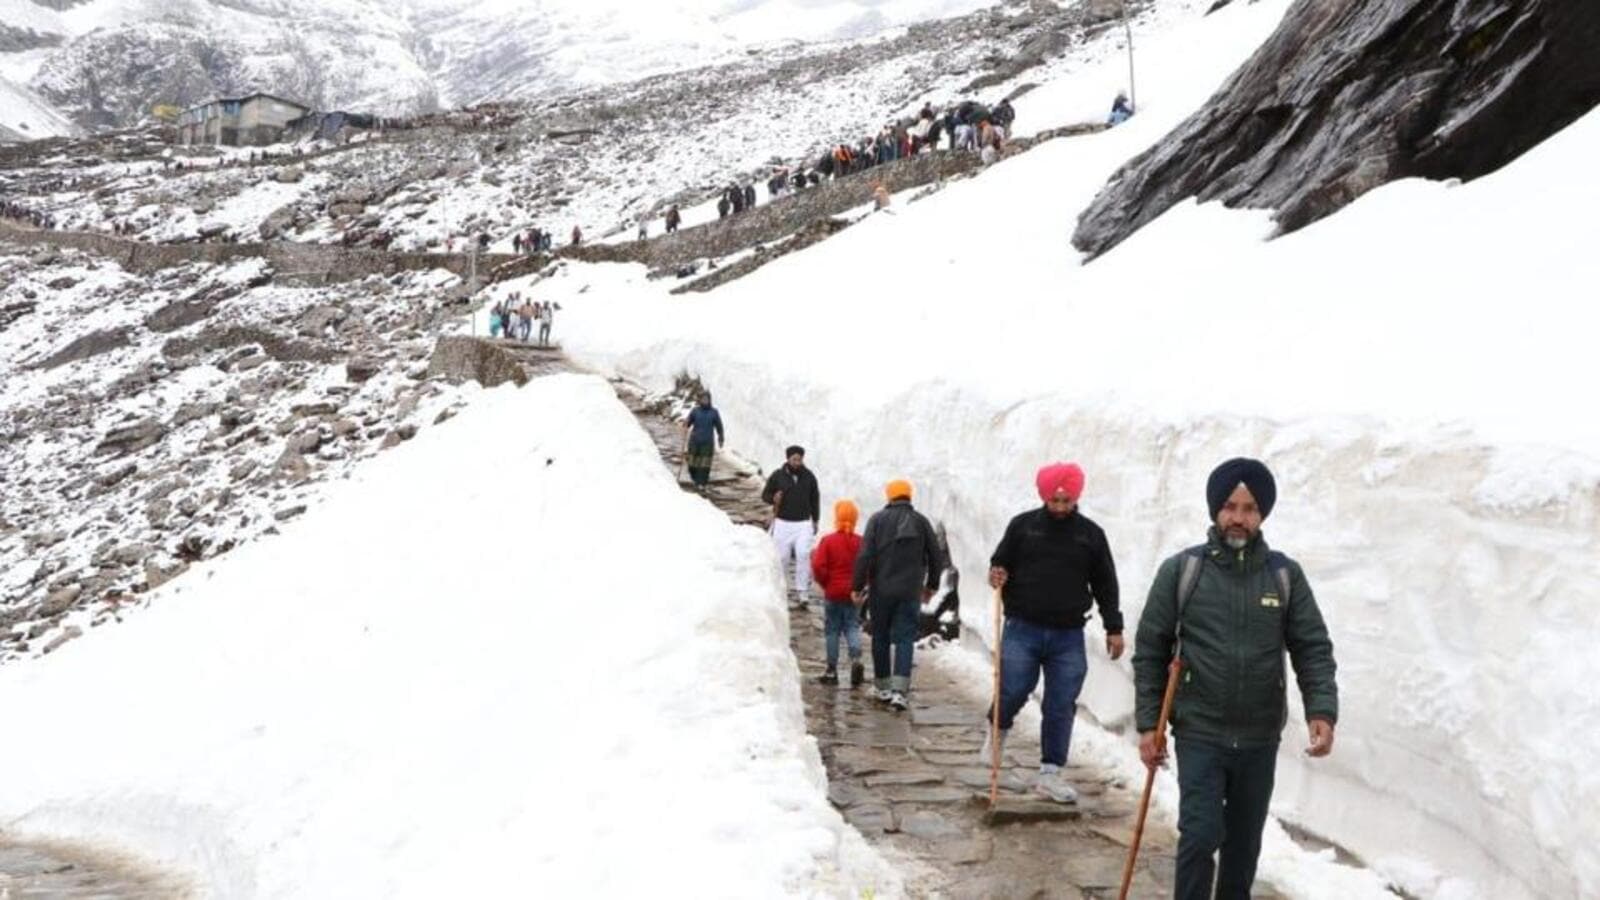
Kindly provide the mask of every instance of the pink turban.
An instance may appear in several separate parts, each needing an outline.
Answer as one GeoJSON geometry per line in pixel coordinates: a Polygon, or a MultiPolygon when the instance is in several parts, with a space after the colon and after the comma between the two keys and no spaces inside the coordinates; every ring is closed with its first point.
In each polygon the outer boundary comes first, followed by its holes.
{"type": "Polygon", "coordinates": [[[1085,484],[1085,476],[1081,467],[1075,463],[1062,463],[1058,462],[1043,466],[1037,473],[1036,484],[1041,500],[1048,501],[1060,491],[1075,502],[1080,498],[1085,484]]]}

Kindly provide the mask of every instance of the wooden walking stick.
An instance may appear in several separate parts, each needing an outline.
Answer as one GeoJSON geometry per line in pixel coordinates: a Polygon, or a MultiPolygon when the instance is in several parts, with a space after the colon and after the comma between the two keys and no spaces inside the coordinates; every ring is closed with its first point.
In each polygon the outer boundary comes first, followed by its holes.
{"type": "MultiPolygon", "coordinates": [[[[1152,764],[1147,767],[1147,775],[1121,884],[1118,900],[1127,900],[1145,824],[1154,780],[1159,765],[1152,764]]],[[[1164,752],[1166,744],[1166,731],[1183,663],[1175,650],[1173,659],[1169,665],[1169,674],[1156,727],[1155,738],[1158,757],[1164,752]]]]}
{"type": "Polygon", "coordinates": [[[990,737],[992,755],[989,794],[989,807],[992,812],[997,805],[998,795],[998,781],[1002,752],[1000,732],[1000,706],[1003,619],[1002,588],[996,587],[993,594],[994,616],[993,640],[994,644],[994,667],[991,730],[990,737]]]}

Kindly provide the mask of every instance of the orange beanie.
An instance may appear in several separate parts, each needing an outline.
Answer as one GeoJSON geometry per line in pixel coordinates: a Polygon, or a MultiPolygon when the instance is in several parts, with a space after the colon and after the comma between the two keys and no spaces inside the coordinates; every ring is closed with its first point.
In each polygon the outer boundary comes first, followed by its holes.
{"type": "Polygon", "coordinates": [[[911,483],[905,479],[894,479],[887,483],[885,490],[887,499],[891,501],[899,499],[911,500],[913,492],[911,483]]]}
{"type": "Polygon", "coordinates": [[[858,507],[849,498],[836,501],[833,508],[836,531],[847,532],[853,532],[859,517],[858,507]]]}

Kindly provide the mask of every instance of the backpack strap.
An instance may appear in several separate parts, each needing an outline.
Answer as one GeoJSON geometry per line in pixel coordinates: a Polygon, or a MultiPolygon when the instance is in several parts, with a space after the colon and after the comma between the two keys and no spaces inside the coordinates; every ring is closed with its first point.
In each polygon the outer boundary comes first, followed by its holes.
{"type": "Polygon", "coordinates": [[[1180,555],[1181,565],[1176,593],[1177,611],[1175,630],[1175,641],[1174,656],[1180,655],[1182,640],[1182,617],[1184,608],[1196,589],[1205,551],[1205,545],[1198,545],[1184,550],[1180,555]]]}
{"type": "Polygon", "coordinates": [[[1269,551],[1266,562],[1268,570],[1273,574],[1280,592],[1280,601],[1284,610],[1284,621],[1287,622],[1287,614],[1292,592],[1291,575],[1288,556],[1278,551],[1269,551]]]}

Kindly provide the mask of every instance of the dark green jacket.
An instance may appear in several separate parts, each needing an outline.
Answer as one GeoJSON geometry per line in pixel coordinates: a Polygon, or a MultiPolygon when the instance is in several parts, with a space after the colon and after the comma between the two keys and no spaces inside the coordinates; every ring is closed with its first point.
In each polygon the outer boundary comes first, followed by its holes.
{"type": "MultiPolygon", "coordinates": [[[[1229,549],[1212,528],[1194,591],[1183,610],[1182,653],[1184,665],[1171,716],[1174,735],[1229,746],[1258,746],[1277,742],[1287,718],[1284,655],[1286,649],[1293,664],[1307,717],[1337,722],[1338,703],[1332,642],[1301,566],[1286,557],[1292,594],[1286,602],[1278,597],[1279,585],[1267,565],[1268,547],[1261,537],[1242,550],[1229,549]]],[[[1162,562],[1139,620],[1132,663],[1135,675],[1137,728],[1142,732],[1156,727],[1176,637],[1177,593],[1183,553],[1162,562]]]]}

